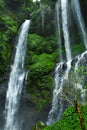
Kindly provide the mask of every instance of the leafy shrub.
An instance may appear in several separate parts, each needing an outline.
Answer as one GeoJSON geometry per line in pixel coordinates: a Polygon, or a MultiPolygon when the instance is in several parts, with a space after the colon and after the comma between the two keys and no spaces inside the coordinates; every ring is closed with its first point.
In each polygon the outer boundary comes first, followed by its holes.
{"type": "Polygon", "coordinates": [[[12,47],[13,40],[16,36],[17,30],[18,25],[17,27],[17,23],[13,20],[13,16],[12,18],[8,16],[3,15],[3,16],[0,17],[0,75],[2,75],[6,70],[9,64],[11,57],[12,49],[11,51],[12,47]]]}
{"type": "Polygon", "coordinates": [[[28,79],[27,88],[27,92],[32,94],[34,100],[37,104],[38,110],[41,110],[43,107],[45,105],[52,100],[51,99],[52,93],[51,95],[53,88],[54,84],[53,75],[54,68],[58,58],[58,54],[56,44],[56,40],[55,36],[50,36],[45,38],[36,34],[30,34],[28,40],[28,49],[29,51],[27,53],[25,66],[28,70],[29,69],[28,79]]]}
{"type": "MultiPolygon", "coordinates": [[[[64,114],[63,118],[52,125],[44,128],[43,130],[81,130],[81,128],[79,120],[78,115],[75,108],[73,107],[71,107],[67,109],[66,110],[64,113],[64,114]]],[[[87,105],[84,106],[82,106],[81,109],[82,114],[84,118],[85,126],[87,130],[87,105]]]]}

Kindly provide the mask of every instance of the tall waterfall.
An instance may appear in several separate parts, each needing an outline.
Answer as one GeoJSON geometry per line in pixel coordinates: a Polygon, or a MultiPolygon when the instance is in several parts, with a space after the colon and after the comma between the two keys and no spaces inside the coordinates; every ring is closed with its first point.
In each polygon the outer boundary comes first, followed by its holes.
{"type": "Polygon", "coordinates": [[[65,41],[65,45],[64,43],[66,52],[67,65],[67,69],[66,69],[64,78],[68,78],[68,74],[71,67],[71,62],[72,58],[71,54],[70,41],[69,31],[68,22],[68,6],[69,8],[68,0],[61,0],[61,8],[62,18],[62,22],[63,36],[65,41]]]}
{"type": "MultiPolygon", "coordinates": [[[[86,89],[83,89],[83,83],[81,82],[84,82],[84,77],[82,76],[80,76],[80,82],[78,82],[79,78],[78,70],[79,68],[79,66],[82,70],[81,70],[83,74],[84,68],[83,70],[84,63],[84,62],[86,59],[85,60],[85,55],[87,55],[87,51],[84,52],[80,55],[82,56],[78,55],[77,58],[77,63],[76,61],[74,69],[75,75],[75,79],[76,77],[77,84],[75,83],[78,90],[81,90],[81,93],[79,99],[80,97],[80,101],[83,105],[86,101],[86,89]],[[83,68],[81,68],[81,67],[82,67],[83,68]]],[[[86,68],[86,65],[85,66],[86,68]]],[[[85,71],[86,71],[86,70],[85,69],[85,71]]]]}
{"type": "MultiPolygon", "coordinates": [[[[53,123],[61,118],[64,110],[65,105],[65,101],[62,98],[62,94],[66,86],[66,81],[68,84],[69,77],[69,73],[71,69],[72,57],[70,45],[70,39],[69,24],[68,26],[69,20],[68,9],[71,6],[72,9],[77,16],[78,21],[77,25],[78,27],[78,23],[81,31],[81,32],[83,36],[83,39],[85,47],[87,48],[87,41],[86,32],[84,27],[84,23],[82,17],[80,9],[79,2],[78,0],[72,0],[72,2],[71,3],[66,0],[58,0],[56,3],[56,18],[58,23],[57,24],[58,30],[57,28],[59,43],[59,49],[62,49],[61,40],[61,29],[63,32],[63,36],[65,48],[66,54],[66,64],[62,59],[62,53],[61,55],[62,50],[60,50],[60,63],[57,64],[55,71],[55,87],[53,91],[53,94],[52,107],[48,115],[48,118],[47,125],[49,125],[53,123]],[[70,5],[75,5],[73,6],[70,5]],[[65,65],[65,69],[64,67],[65,65]],[[61,20],[63,21],[60,21],[61,20]]],[[[85,52],[80,56],[78,56],[77,60],[74,67],[74,72],[77,79],[77,72],[76,72],[79,66],[82,59],[87,52],[85,52]]],[[[85,91],[83,89],[81,84],[77,84],[80,85],[76,88],[80,89],[79,88],[83,91],[81,97],[82,99],[84,96],[85,91]]]]}
{"type": "Polygon", "coordinates": [[[18,41],[17,43],[15,56],[13,65],[11,66],[11,70],[8,86],[8,88],[6,96],[5,111],[5,115],[6,113],[5,117],[6,121],[4,130],[20,130],[20,126],[18,125],[17,118],[17,112],[19,104],[19,102],[21,94],[23,83],[24,79],[26,75],[26,72],[24,70],[24,62],[26,51],[27,39],[28,31],[30,23],[30,20],[26,20],[22,25],[19,33],[18,41]]]}
{"type": "MultiPolygon", "coordinates": [[[[62,115],[64,108],[63,110],[64,105],[63,100],[60,98],[59,100],[58,97],[63,90],[64,82],[64,81],[68,79],[68,74],[71,67],[71,58],[72,60],[71,55],[70,43],[68,24],[68,15],[67,11],[68,13],[67,7],[68,9],[68,1],[66,0],[60,0],[62,1],[57,1],[56,6],[56,10],[58,25],[58,33],[59,43],[60,41],[59,45],[59,49],[61,49],[61,42],[60,38],[61,40],[60,36],[61,38],[60,27],[60,19],[62,19],[62,24],[63,36],[65,43],[66,56],[67,62],[67,68],[65,72],[64,71],[64,75],[62,75],[63,62],[61,62],[58,64],[57,65],[55,71],[55,87],[53,92],[53,96],[52,107],[49,113],[48,118],[47,125],[49,125],[56,121],[57,120],[59,120],[62,115]],[[58,11],[60,11],[60,7],[61,9],[61,16],[58,11]],[[60,15],[61,17],[58,16],[60,15]]],[[[62,50],[60,52],[60,58],[62,58],[61,54],[62,50]]],[[[59,60],[62,61],[62,59],[59,60]]]]}
{"type": "Polygon", "coordinates": [[[56,19],[55,17],[56,21],[56,28],[57,40],[59,47],[59,53],[60,55],[59,54],[60,58],[60,62],[64,61],[63,60],[62,51],[62,46],[61,33],[61,24],[60,11],[61,13],[60,1],[57,1],[55,9],[56,9],[56,19]]]}
{"type": "MultiPolygon", "coordinates": [[[[87,49],[87,33],[85,25],[81,12],[80,7],[79,0],[72,0],[72,6],[73,12],[75,16],[75,18],[77,21],[79,26],[78,26],[80,30],[81,36],[82,34],[82,39],[84,43],[85,48],[87,49]]],[[[82,59],[83,59],[85,54],[87,54],[87,51],[86,51],[80,56],[78,56],[78,59],[75,65],[74,71],[75,71],[76,78],[78,81],[78,77],[79,77],[77,72],[79,67],[80,67],[80,63],[82,59]]],[[[82,102],[85,102],[85,89],[83,89],[83,85],[80,83],[78,83],[77,85],[78,86],[76,87],[82,91],[81,98],[82,102]]]]}
{"type": "Polygon", "coordinates": [[[79,27],[81,31],[80,30],[82,37],[83,41],[86,48],[87,50],[87,33],[85,28],[85,24],[81,13],[80,7],[79,0],[72,0],[72,6],[73,12],[76,18],[79,25],[79,27]]]}
{"type": "Polygon", "coordinates": [[[67,11],[69,10],[67,10],[69,5],[68,4],[68,0],[61,0],[61,7],[62,13],[61,11],[62,15],[62,24],[63,28],[62,26],[64,35],[65,45],[66,55],[67,61],[70,61],[71,59],[71,55],[70,42],[69,35],[68,22],[68,16],[67,11]]]}

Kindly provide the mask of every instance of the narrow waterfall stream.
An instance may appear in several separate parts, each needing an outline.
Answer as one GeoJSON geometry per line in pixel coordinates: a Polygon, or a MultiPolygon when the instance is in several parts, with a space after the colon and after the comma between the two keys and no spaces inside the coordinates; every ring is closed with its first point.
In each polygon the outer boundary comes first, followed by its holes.
{"type": "MultiPolygon", "coordinates": [[[[60,31],[60,20],[58,19],[62,19],[62,24],[63,36],[65,44],[66,56],[67,62],[66,66],[67,64],[67,70],[66,68],[65,72],[63,76],[62,75],[63,62],[61,62],[56,66],[55,73],[55,87],[53,93],[52,109],[51,110],[49,113],[48,118],[47,125],[49,125],[55,122],[55,121],[60,119],[63,113],[64,108],[63,110],[64,105],[63,101],[60,97],[58,101],[58,98],[63,89],[65,79],[66,80],[68,80],[68,75],[69,71],[71,68],[71,58],[72,60],[71,55],[70,43],[68,24],[68,15],[67,13],[68,9],[67,11],[68,5],[68,1],[66,0],[60,0],[62,1],[57,1],[56,6],[56,10],[58,25],[58,36],[59,40],[60,44],[59,42],[59,47],[61,51],[60,52],[60,58],[62,58],[62,56],[61,52],[62,52],[60,36],[61,36],[60,31]],[[59,12],[58,12],[60,9],[61,7],[61,15],[60,15],[62,18],[59,17],[59,12]]],[[[62,61],[62,59],[59,60],[62,61]]]]}
{"type": "Polygon", "coordinates": [[[65,46],[66,54],[67,61],[70,61],[71,59],[71,55],[70,42],[69,34],[68,23],[68,16],[67,11],[69,10],[67,10],[69,5],[68,4],[68,0],[61,0],[61,6],[62,20],[62,24],[63,34],[65,42],[65,46]]]}
{"type": "Polygon", "coordinates": [[[60,14],[61,10],[60,3],[61,5],[60,1],[57,1],[55,8],[56,12],[55,10],[56,14],[55,18],[56,20],[56,32],[57,38],[57,42],[59,46],[59,53],[60,54],[59,57],[60,55],[59,59],[60,57],[60,62],[64,61],[63,60],[62,51],[62,44],[61,31],[61,21],[60,14]]]}
{"type": "Polygon", "coordinates": [[[80,7],[79,0],[72,0],[72,9],[76,19],[78,23],[78,27],[79,26],[82,37],[82,39],[84,43],[86,50],[87,48],[87,33],[85,28],[85,24],[81,13],[80,7]]]}
{"type": "MultiPolygon", "coordinates": [[[[48,118],[47,125],[51,125],[52,124],[56,121],[60,119],[62,116],[64,111],[65,103],[63,99],[61,98],[62,92],[65,88],[65,82],[68,82],[69,78],[69,73],[71,69],[72,57],[70,45],[70,34],[68,25],[69,19],[68,12],[68,8],[71,6],[72,9],[75,14],[76,16],[77,14],[77,22],[78,20],[77,27],[79,23],[79,26],[80,30],[83,37],[82,37],[86,50],[87,48],[87,39],[86,32],[83,19],[81,13],[80,9],[79,0],[72,0],[72,1],[70,4],[68,0],[58,0],[56,3],[56,10],[57,28],[58,26],[57,33],[58,33],[57,37],[59,44],[59,49],[62,49],[61,35],[61,31],[59,30],[62,30],[63,34],[64,43],[66,55],[66,66],[64,69],[65,63],[62,57],[62,50],[60,50],[60,63],[57,64],[55,70],[55,86],[53,92],[52,108],[51,109],[48,115],[48,118]]],[[[78,56],[77,60],[74,67],[74,72],[77,78],[77,74],[76,72],[79,66],[82,59],[86,52],[85,52],[80,56],[78,56]]],[[[81,96],[82,100],[84,100],[85,91],[83,90],[83,92],[81,96]]],[[[78,90],[81,85],[81,91],[84,88],[82,88],[81,84],[78,88],[78,90]]]]}
{"type": "Polygon", "coordinates": [[[68,74],[71,68],[71,62],[72,58],[70,44],[70,38],[69,33],[68,20],[68,16],[69,18],[68,13],[68,6],[69,8],[68,0],[61,0],[61,7],[62,19],[62,23],[63,35],[65,43],[64,42],[65,47],[66,55],[67,64],[66,62],[67,68],[68,69],[66,69],[64,79],[66,78],[67,80],[68,78],[68,74]]]}
{"type": "MultiPolygon", "coordinates": [[[[79,30],[80,28],[80,34],[81,32],[83,42],[86,49],[87,50],[87,33],[85,25],[81,12],[79,0],[72,0],[72,6],[73,12],[75,16],[76,21],[77,19],[79,30]]],[[[78,76],[79,77],[77,72],[79,68],[81,63],[80,63],[82,59],[83,59],[85,54],[87,54],[87,51],[84,52],[83,53],[81,56],[78,56],[78,59],[76,63],[75,64],[75,68],[74,69],[77,80],[78,80],[78,76]]],[[[83,85],[80,83],[78,83],[77,86],[77,88],[81,90],[82,91],[81,98],[82,101],[80,102],[84,103],[85,101],[85,89],[83,89],[83,85]]]]}
{"type": "Polygon", "coordinates": [[[19,130],[21,129],[17,121],[17,112],[19,104],[19,102],[21,94],[23,83],[24,79],[26,75],[26,72],[24,70],[24,62],[26,51],[27,39],[28,31],[30,23],[30,20],[26,20],[22,25],[19,33],[18,41],[17,43],[15,56],[13,66],[12,64],[11,70],[8,86],[8,88],[6,96],[5,111],[5,117],[6,123],[5,121],[5,126],[4,130],[19,130]]]}
{"type": "Polygon", "coordinates": [[[59,95],[62,90],[62,85],[61,87],[62,84],[60,83],[64,83],[61,81],[63,80],[62,77],[61,72],[62,74],[62,69],[63,63],[62,62],[60,63],[56,66],[55,73],[55,87],[53,91],[53,98],[52,103],[52,107],[48,115],[48,119],[47,123],[46,121],[47,125],[51,125],[53,123],[57,120],[58,120],[58,116],[57,112],[58,113],[60,114],[59,116],[61,116],[61,114],[63,108],[62,105],[63,107],[62,102],[62,100],[58,100],[58,93],[59,95]],[[61,105],[61,109],[60,107],[61,105]]]}

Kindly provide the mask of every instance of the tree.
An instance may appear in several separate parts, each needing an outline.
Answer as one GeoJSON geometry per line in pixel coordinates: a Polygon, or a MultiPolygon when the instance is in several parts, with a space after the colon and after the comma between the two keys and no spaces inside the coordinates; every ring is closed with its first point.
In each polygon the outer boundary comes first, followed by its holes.
{"type": "Polygon", "coordinates": [[[85,127],[84,121],[81,111],[81,105],[79,104],[81,104],[79,99],[81,99],[81,95],[83,92],[84,88],[82,86],[83,79],[82,78],[84,74],[87,75],[87,72],[84,72],[85,67],[83,66],[81,67],[79,67],[76,73],[72,73],[72,71],[69,75],[69,81],[67,81],[67,83],[68,87],[61,92],[58,96],[58,98],[61,98],[65,100],[75,107],[76,111],[77,111],[78,115],[82,130],[86,130],[85,127]],[[77,78],[77,73],[79,73],[78,77],[77,78]]]}

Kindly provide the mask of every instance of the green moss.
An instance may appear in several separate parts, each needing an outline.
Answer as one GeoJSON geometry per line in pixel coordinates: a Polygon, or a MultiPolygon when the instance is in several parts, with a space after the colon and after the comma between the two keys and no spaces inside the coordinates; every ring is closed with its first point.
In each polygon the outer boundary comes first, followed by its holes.
{"type": "MultiPolygon", "coordinates": [[[[67,109],[66,110],[64,113],[64,114],[63,118],[59,121],[58,121],[52,125],[44,128],[43,130],[81,130],[80,122],[78,116],[78,115],[75,108],[73,107],[71,107],[67,109]]],[[[84,120],[86,129],[87,129],[87,105],[83,106],[82,105],[81,110],[84,120]]]]}

